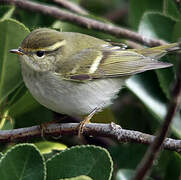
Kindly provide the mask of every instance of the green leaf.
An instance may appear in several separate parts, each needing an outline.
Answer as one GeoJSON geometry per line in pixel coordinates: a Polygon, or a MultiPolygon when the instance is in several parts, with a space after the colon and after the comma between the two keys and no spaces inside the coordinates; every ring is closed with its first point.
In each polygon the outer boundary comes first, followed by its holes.
{"type": "MultiPolygon", "coordinates": [[[[124,145],[120,145],[117,147],[113,147],[111,151],[111,155],[115,158],[114,161],[118,166],[119,171],[117,172],[116,176],[116,180],[127,180],[131,179],[134,173],[135,172],[131,169],[136,169],[136,167],[141,160],[145,152],[146,148],[145,146],[138,144],[122,144],[124,145]],[[137,152],[136,154],[134,153],[137,152]]],[[[164,180],[179,179],[179,177],[181,170],[181,158],[180,154],[175,152],[169,151],[162,151],[160,155],[158,160],[155,161],[151,174],[152,177],[155,177],[159,175],[159,178],[164,180]]]]}
{"type": "Polygon", "coordinates": [[[12,14],[13,15],[15,8],[14,6],[0,6],[0,19],[1,21],[6,19],[11,18],[12,14]]]}
{"type": "MultiPolygon", "coordinates": [[[[141,20],[139,27],[139,31],[138,32],[142,35],[150,38],[163,39],[167,41],[171,41],[172,39],[171,33],[172,34],[175,23],[172,19],[163,15],[159,13],[155,13],[149,12],[150,13],[145,13],[141,20]],[[160,24],[163,27],[161,28],[160,29],[160,24]]],[[[161,87],[163,91],[167,97],[168,99],[170,96],[170,85],[173,83],[174,79],[174,73],[172,68],[168,68],[166,69],[158,70],[156,71],[159,81],[161,87]]],[[[165,59],[165,58],[166,57],[162,58],[165,59]]],[[[170,62],[172,62],[171,59],[170,62]]]]}
{"type": "Polygon", "coordinates": [[[18,102],[21,98],[22,97],[26,94],[27,90],[27,87],[26,89],[25,85],[23,81],[22,82],[8,97],[8,106],[12,106],[13,104],[17,103],[17,100],[18,102]]]}
{"type": "Polygon", "coordinates": [[[26,91],[23,96],[10,107],[10,112],[8,112],[12,115],[11,116],[15,117],[15,118],[20,116],[32,110],[34,110],[40,106],[39,104],[32,96],[29,92],[29,91],[26,90],[26,91]]]}
{"type": "Polygon", "coordinates": [[[2,156],[3,158],[3,153],[0,152],[0,160],[1,158],[2,156]]]}
{"type": "Polygon", "coordinates": [[[132,176],[133,178],[134,172],[135,171],[128,169],[121,169],[117,172],[116,179],[117,180],[131,180],[132,176]]]}
{"type": "MultiPolygon", "coordinates": [[[[179,21],[175,24],[172,37],[173,39],[173,41],[177,41],[181,42],[181,30],[180,32],[181,26],[181,21],[179,21]]],[[[177,54],[176,61],[175,60],[174,65],[176,68],[179,67],[180,63],[180,54],[177,54]]]]}
{"type": "Polygon", "coordinates": [[[160,156],[158,160],[155,162],[155,166],[153,167],[152,174],[160,174],[160,178],[165,180],[178,179],[179,179],[180,174],[181,170],[181,155],[178,153],[170,151],[163,151],[160,156]]]}
{"type": "Polygon", "coordinates": [[[131,25],[134,29],[137,29],[141,18],[143,14],[147,11],[160,12],[162,12],[163,2],[163,0],[139,0],[139,2],[136,0],[131,0],[130,2],[129,17],[129,21],[131,25]]]}
{"type": "Polygon", "coordinates": [[[15,103],[10,107],[10,111],[9,112],[10,116],[14,118],[15,120],[15,128],[27,127],[30,126],[39,124],[53,120],[53,115],[52,111],[51,111],[38,103],[32,96],[29,92],[30,91],[26,91],[26,93],[15,103]]]}
{"type": "Polygon", "coordinates": [[[93,180],[93,179],[87,176],[81,175],[83,176],[73,177],[75,178],[71,178],[59,179],[62,180],[93,180]]]}
{"type": "Polygon", "coordinates": [[[3,21],[0,21],[0,103],[11,93],[21,84],[22,80],[21,76],[20,67],[17,56],[9,52],[10,49],[19,47],[20,43],[29,32],[29,30],[22,24],[15,20],[11,19],[7,19],[3,21]]]}
{"type": "Polygon", "coordinates": [[[129,143],[127,144],[121,144],[117,146],[110,147],[110,151],[109,149],[112,159],[113,157],[113,161],[116,165],[118,169],[135,169],[143,157],[146,151],[146,148],[148,147],[141,145],[143,144],[133,144],[129,143]],[[135,153],[136,152],[138,153],[135,153]]]}
{"type": "MultiPolygon", "coordinates": [[[[164,13],[166,15],[176,20],[180,20],[181,16],[178,9],[177,8],[175,2],[172,0],[139,0],[139,4],[137,0],[132,0],[130,1],[129,12],[129,21],[132,27],[137,30],[141,19],[144,13],[149,12],[149,11],[152,12],[164,13]]],[[[161,28],[159,28],[165,30],[167,29],[161,28]]]]}
{"type": "Polygon", "coordinates": [[[181,21],[180,21],[176,22],[176,23],[174,27],[173,34],[173,41],[178,41],[181,37],[181,30],[180,32],[181,26],[181,21]]]}
{"type": "MultiPolygon", "coordinates": [[[[172,39],[172,32],[174,31],[175,25],[176,24],[174,20],[159,13],[153,13],[147,12],[149,13],[145,13],[140,23],[139,28],[139,33],[145,36],[152,38],[156,38],[163,39],[169,41],[173,40],[172,39]],[[161,24],[162,28],[159,28],[161,24]]],[[[143,80],[140,79],[142,78],[136,78],[139,76],[137,76],[130,81],[130,85],[128,85],[131,90],[140,98],[147,107],[159,121],[163,120],[166,114],[167,109],[166,102],[162,101],[159,97],[159,96],[158,92],[151,92],[150,87],[149,89],[149,84],[145,85],[145,82],[149,82],[151,80],[143,78],[143,80]],[[137,91],[136,93],[133,86],[134,82],[139,83],[135,86],[140,86],[137,91]]],[[[174,81],[174,73],[173,69],[169,68],[166,69],[158,70],[156,70],[156,72],[160,86],[162,90],[165,94],[167,98],[170,98],[170,88],[174,81]]],[[[174,130],[179,137],[181,134],[181,123],[179,114],[177,114],[172,125],[172,129],[174,130]]],[[[170,62],[172,62],[171,59],[170,62]]]]}
{"type": "Polygon", "coordinates": [[[147,37],[150,38],[158,38],[163,39],[167,41],[171,41],[172,39],[171,32],[173,32],[174,24],[175,26],[176,21],[175,21],[169,17],[166,16],[160,13],[150,12],[146,12],[141,19],[139,26],[138,32],[142,35],[147,37]]]}
{"type": "Polygon", "coordinates": [[[175,152],[176,153],[171,154],[173,155],[168,157],[170,157],[170,161],[167,165],[167,167],[165,171],[165,180],[175,179],[179,179],[181,170],[181,156],[180,154],[175,152]]]}
{"type": "MultiPolygon", "coordinates": [[[[47,27],[51,26],[52,22],[54,22],[55,18],[39,13],[33,13],[29,11],[20,9],[17,9],[16,12],[16,16],[14,16],[22,21],[25,25],[26,26],[31,30],[41,27],[47,27]]],[[[43,3],[45,3],[44,1],[43,3]]]]}
{"type": "Polygon", "coordinates": [[[63,178],[68,178],[75,177],[81,175],[86,175],[90,177],[95,180],[110,180],[112,175],[112,166],[113,166],[111,158],[107,150],[103,148],[89,145],[85,146],[76,146],[72,148],[66,150],[56,155],[52,158],[47,161],[47,180],[51,180],[63,178]]]}
{"type": "MultiPolygon", "coordinates": [[[[132,179],[135,172],[134,170],[126,169],[121,169],[117,172],[116,179],[117,180],[131,180],[132,179]]],[[[146,178],[146,180],[154,180],[151,178],[146,178]]]]}
{"type": "Polygon", "coordinates": [[[68,147],[65,145],[60,143],[47,141],[45,141],[36,143],[35,144],[39,150],[40,150],[41,154],[50,153],[54,150],[60,150],[58,151],[63,150],[64,150],[68,147]]]}
{"type": "Polygon", "coordinates": [[[46,169],[43,157],[35,146],[31,144],[21,144],[13,147],[5,153],[1,159],[0,160],[0,174],[1,180],[27,180],[45,180],[45,175],[46,175],[45,171],[46,169]]]}
{"type": "MultiPolygon", "coordinates": [[[[166,102],[159,91],[157,89],[151,80],[152,79],[145,75],[147,74],[145,72],[143,77],[143,75],[136,75],[128,80],[126,84],[127,87],[143,102],[148,109],[159,122],[163,122],[164,119],[167,112],[167,107],[166,102]]],[[[171,125],[171,127],[176,136],[181,137],[181,119],[179,114],[178,112],[174,118],[173,122],[171,125]]]]}
{"type": "Polygon", "coordinates": [[[175,2],[172,0],[164,0],[165,6],[163,8],[165,7],[165,9],[163,9],[163,11],[165,14],[166,15],[171,17],[175,19],[176,20],[180,20],[181,16],[181,15],[177,7],[175,2]]]}

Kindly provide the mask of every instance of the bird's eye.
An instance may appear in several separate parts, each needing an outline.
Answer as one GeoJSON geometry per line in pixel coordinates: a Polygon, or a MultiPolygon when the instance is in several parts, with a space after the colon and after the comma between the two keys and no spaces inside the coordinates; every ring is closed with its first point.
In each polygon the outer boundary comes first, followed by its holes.
{"type": "Polygon", "coordinates": [[[44,51],[37,51],[36,54],[38,57],[43,57],[45,53],[44,51]]]}

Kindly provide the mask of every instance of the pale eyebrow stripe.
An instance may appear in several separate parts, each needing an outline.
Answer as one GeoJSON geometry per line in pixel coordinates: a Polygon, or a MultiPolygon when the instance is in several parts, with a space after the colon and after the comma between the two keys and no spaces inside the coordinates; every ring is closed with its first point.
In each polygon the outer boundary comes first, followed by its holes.
{"type": "Polygon", "coordinates": [[[53,51],[65,45],[66,44],[66,40],[64,40],[62,41],[56,42],[56,43],[50,46],[43,48],[43,50],[48,51],[53,51]]]}
{"type": "Polygon", "coordinates": [[[53,51],[65,45],[66,44],[66,40],[61,40],[63,41],[59,41],[54,44],[53,45],[41,48],[34,49],[30,48],[21,48],[25,51],[31,51],[32,52],[39,51],[43,50],[41,51],[53,51]]]}

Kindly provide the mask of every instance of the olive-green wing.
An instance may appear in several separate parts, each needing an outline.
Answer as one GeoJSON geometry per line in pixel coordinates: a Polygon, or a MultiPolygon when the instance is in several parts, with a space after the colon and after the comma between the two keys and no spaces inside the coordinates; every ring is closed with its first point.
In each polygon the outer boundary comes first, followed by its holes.
{"type": "Polygon", "coordinates": [[[74,55],[68,58],[65,62],[61,67],[60,71],[63,77],[68,80],[73,80],[80,81],[111,77],[128,76],[148,70],[155,69],[163,68],[171,66],[172,64],[167,63],[158,61],[145,56],[136,52],[128,50],[122,50],[117,48],[117,47],[112,46],[108,46],[101,49],[93,49],[91,48],[85,49],[74,55]]]}

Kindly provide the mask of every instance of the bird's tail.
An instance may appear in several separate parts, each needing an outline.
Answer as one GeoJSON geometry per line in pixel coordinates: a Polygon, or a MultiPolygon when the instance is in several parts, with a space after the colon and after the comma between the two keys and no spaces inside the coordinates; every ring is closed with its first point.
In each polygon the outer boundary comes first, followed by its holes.
{"type": "Polygon", "coordinates": [[[157,46],[158,47],[149,48],[139,49],[135,50],[136,52],[141,54],[147,57],[153,58],[154,59],[158,59],[165,55],[166,54],[175,52],[181,50],[181,44],[180,42],[178,43],[173,43],[165,45],[157,46]]]}

